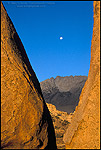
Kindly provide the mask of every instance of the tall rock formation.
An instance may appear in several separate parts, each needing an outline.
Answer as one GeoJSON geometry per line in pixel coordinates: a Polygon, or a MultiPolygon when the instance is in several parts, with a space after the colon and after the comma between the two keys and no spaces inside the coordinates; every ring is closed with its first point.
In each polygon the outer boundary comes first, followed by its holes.
{"type": "Polygon", "coordinates": [[[80,97],[80,101],[78,107],[77,107],[73,117],[72,121],[65,134],[63,138],[63,139],[66,144],[66,148],[69,149],[73,148],[74,149],[100,149],[100,1],[94,1],[93,6],[94,4],[94,18],[93,33],[91,49],[91,57],[90,68],[88,78],[83,89],[80,97]]]}
{"type": "Polygon", "coordinates": [[[2,3],[1,4],[1,144],[2,148],[11,149],[56,149],[56,143],[55,134],[54,130],[53,125],[49,111],[44,100],[41,92],[40,85],[34,72],[31,66],[26,53],[17,33],[16,32],[14,27],[2,3]]]}

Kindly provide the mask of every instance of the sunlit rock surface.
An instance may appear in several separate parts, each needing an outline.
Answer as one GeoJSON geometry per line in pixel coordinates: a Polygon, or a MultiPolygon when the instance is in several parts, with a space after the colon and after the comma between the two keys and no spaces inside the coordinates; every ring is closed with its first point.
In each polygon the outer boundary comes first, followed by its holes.
{"type": "Polygon", "coordinates": [[[70,124],[72,119],[73,113],[69,114],[66,112],[61,111],[57,110],[55,106],[51,104],[46,103],[50,112],[50,113],[52,117],[54,127],[55,131],[56,139],[57,148],[60,149],[65,149],[65,143],[63,141],[63,136],[66,131],[66,129],[67,129],[69,124],[70,124]]]}
{"type": "Polygon", "coordinates": [[[50,149],[56,149],[56,142],[54,129],[50,114],[44,100],[41,92],[40,85],[34,72],[31,66],[23,46],[19,37],[15,30],[15,29],[9,17],[8,16],[6,11],[1,2],[1,144],[2,148],[9,149],[45,149],[43,148],[50,149]]]}
{"type": "Polygon", "coordinates": [[[64,141],[66,145],[66,148],[69,149],[73,148],[74,149],[100,149],[100,2],[98,1],[94,1],[94,18],[93,33],[91,49],[91,55],[90,68],[88,78],[83,89],[80,97],[80,101],[78,107],[77,107],[73,117],[72,121],[65,134],[63,138],[64,141]]]}

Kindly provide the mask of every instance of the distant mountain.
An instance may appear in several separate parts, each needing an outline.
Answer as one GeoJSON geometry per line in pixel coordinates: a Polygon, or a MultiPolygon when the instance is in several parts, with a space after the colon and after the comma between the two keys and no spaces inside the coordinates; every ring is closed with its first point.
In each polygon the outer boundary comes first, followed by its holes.
{"type": "Polygon", "coordinates": [[[43,96],[46,102],[55,105],[58,110],[68,112],[66,113],[70,113],[74,111],[76,106],[78,105],[79,99],[80,94],[85,83],[87,79],[87,76],[68,76],[64,77],[58,76],[54,79],[53,77],[49,79],[42,81],[40,84],[42,90],[43,96]]]}

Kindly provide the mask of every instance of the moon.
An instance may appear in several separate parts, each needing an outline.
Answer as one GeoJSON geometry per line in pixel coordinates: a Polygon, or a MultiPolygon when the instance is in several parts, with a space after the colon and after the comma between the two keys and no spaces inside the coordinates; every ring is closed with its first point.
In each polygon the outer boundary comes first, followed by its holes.
{"type": "Polygon", "coordinates": [[[60,40],[63,40],[63,37],[60,37],[60,40]]]}

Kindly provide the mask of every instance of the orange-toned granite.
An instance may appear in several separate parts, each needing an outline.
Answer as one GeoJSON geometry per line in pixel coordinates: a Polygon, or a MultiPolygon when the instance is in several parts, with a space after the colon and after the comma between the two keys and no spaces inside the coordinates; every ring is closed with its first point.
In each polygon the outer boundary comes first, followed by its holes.
{"type": "Polygon", "coordinates": [[[54,130],[53,125],[49,111],[44,100],[41,92],[40,85],[34,72],[31,66],[21,41],[19,38],[18,34],[16,32],[12,22],[7,14],[7,13],[2,3],[1,4],[1,144],[2,148],[7,149],[45,149],[43,148],[50,149],[56,149],[56,143],[55,134],[54,130]]]}
{"type": "Polygon", "coordinates": [[[93,6],[94,4],[94,18],[93,33],[91,49],[91,55],[90,68],[88,78],[82,91],[80,98],[79,104],[77,107],[73,117],[72,121],[65,134],[63,138],[64,141],[67,149],[100,149],[100,1],[94,1],[93,6]]]}

